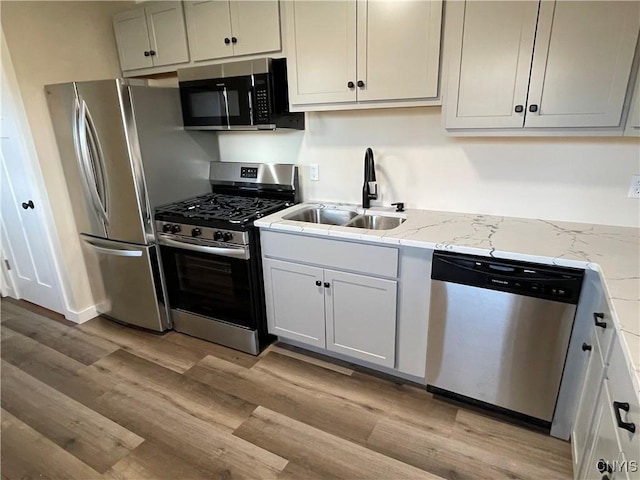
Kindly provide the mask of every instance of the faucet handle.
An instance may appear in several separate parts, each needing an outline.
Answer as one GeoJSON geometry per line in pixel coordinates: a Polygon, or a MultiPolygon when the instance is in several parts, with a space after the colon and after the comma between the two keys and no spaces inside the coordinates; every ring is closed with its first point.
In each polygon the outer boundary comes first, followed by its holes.
{"type": "Polygon", "coordinates": [[[377,188],[377,182],[375,181],[369,181],[368,184],[369,198],[373,199],[377,199],[378,195],[377,188]]]}
{"type": "Polygon", "coordinates": [[[402,202],[391,203],[392,206],[396,206],[396,212],[404,212],[404,203],[402,202]]]}

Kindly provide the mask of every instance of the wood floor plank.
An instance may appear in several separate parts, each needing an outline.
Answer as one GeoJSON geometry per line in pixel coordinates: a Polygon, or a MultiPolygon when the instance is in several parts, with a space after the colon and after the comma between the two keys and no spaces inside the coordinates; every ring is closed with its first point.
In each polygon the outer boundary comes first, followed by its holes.
{"type": "Polygon", "coordinates": [[[263,407],[258,407],[251,416],[234,434],[283,457],[322,476],[350,479],[370,479],[374,478],[387,479],[416,478],[435,479],[441,478],[348,441],[327,433],[263,407]]]}
{"type": "Polygon", "coordinates": [[[9,363],[2,361],[2,407],[56,444],[75,456],[98,472],[103,473],[142,442],[142,438],[27,374],[9,363]]]}
{"type": "Polygon", "coordinates": [[[263,406],[341,437],[364,445],[379,417],[366,408],[330,394],[281,380],[262,371],[253,369],[246,369],[212,356],[208,356],[184,374],[253,403],[263,406]]]}
{"type": "MultiPolygon", "coordinates": [[[[95,405],[95,410],[151,442],[165,444],[186,461],[211,471],[214,478],[255,479],[274,479],[286,465],[286,460],[268,451],[237,437],[213,424],[195,417],[153,392],[121,382],[113,391],[106,392],[95,405]]],[[[96,367],[86,367],[92,369],[96,367]]]]}
{"type": "Polygon", "coordinates": [[[459,409],[456,418],[456,424],[452,433],[452,438],[464,442],[465,444],[500,452],[516,458],[522,456],[536,464],[545,465],[556,472],[570,476],[572,471],[572,456],[570,443],[539,432],[531,430],[464,409],[459,409]]]}
{"type": "Polygon", "coordinates": [[[119,377],[123,381],[138,388],[153,392],[173,406],[195,417],[233,431],[246,419],[257,406],[239,398],[137,356],[123,350],[119,350],[97,362],[92,366],[106,374],[119,377]]]}
{"type": "Polygon", "coordinates": [[[0,341],[3,340],[7,340],[12,337],[19,335],[14,331],[2,325],[1,327],[0,325],[0,341]]]}
{"type": "Polygon", "coordinates": [[[309,355],[278,344],[272,344],[265,352],[267,353],[272,352],[291,357],[315,365],[340,373],[349,376],[353,374],[354,370],[352,369],[333,362],[323,360],[314,356],[309,355]]]}
{"type": "Polygon", "coordinates": [[[367,444],[371,448],[383,454],[451,480],[468,480],[477,479],[482,480],[505,479],[536,480],[541,478],[569,480],[573,477],[567,472],[561,473],[549,468],[544,462],[539,464],[533,459],[528,459],[525,455],[509,456],[492,448],[483,448],[467,444],[463,441],[439,435],[400,421],[384,418],[376,425],[367,444]]]}
{"type": "Polygon", "coordinates": [[[94,371],[89,375],[84,374],[85,365],[61,353],[20,334],[17,333],[9,339],[2,341],[0,348],[2,359],[15,366],[35,378],[75,400],[90,407],[96,399],[116,384],[113,379],[94,371]]]}
{"type": "Polygon", "coordinates": [[[7,411],[3,410],[0,412],[1,418],[1,446],[0,450],[2,471],[2,477],[9,479],[46,479],[57,480],[61,479],[78,480],[91,480],[101,478],[100,474],[71,454],[52,442],[7,411]]]}
{"type": "Polygon", "coordinates": [[[24,310],[12,318],[4,322],[4,326],[33,339],[44,345],[48,346],[84,364],[89,365],[121,347],[107,340],[87,334],[77,328],[65,326],[48,318],[24,310]]]}
{"type": "Polygon", "coordinates": [[[374,377],[355,371],[350,377],[289,357],[273,352],[261,359],[251,370],[262,372],[289,384],[294,384],[313,392],[322,392],[347,401],[379,416],[391,416],[427,429],[449,430],[453,427],[458,408],[433,398],[425,389],[374,377]]]}
{"type": "Polygon", "coordinates": [[[160,335],[156,335],[120,325],[102,317],[98,317],[77,327],[84,332],[97,336],[117,344],[123,349],[177,372],[181,373],[187,370],[206,355],[199,351],[181,346],[171,342],[165,342],[160,335]]]}
{"type": "Polygon", "coordinates": [[[309,468],[300,466],[294,462],[290,461],[278,477],[278,480],[329,480],[338,477],[329,476],[326,472],[323,474],[317,473],[309,468]]]}

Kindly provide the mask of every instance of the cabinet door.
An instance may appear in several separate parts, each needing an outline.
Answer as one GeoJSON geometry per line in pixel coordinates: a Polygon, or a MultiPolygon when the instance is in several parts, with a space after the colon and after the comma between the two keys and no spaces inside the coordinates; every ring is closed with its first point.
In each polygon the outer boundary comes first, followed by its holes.
{"type": "Polygon", "coordinates": [[[228,57],[233,55],[233,47],[231,43],[225,43],[225,38],[232,38],[229,0],[208,0],[206,1],[185,1],[184,6],[191,58],[195,61],[228,57]]]}
{"type": "Polygon", "coordinates": [[[182,2],[178,1],[162,1],[145,7],[149,36],[152,48],[156,52],[153,56],[153,66],[160,66],[188,62],[189,58],[182,2]]]}
{"type": "Polygon", "coordinates": [[[603,127],[620,125],[622,111],[628,84],[640,26],[640,1],[582,1],[560,0],[556,2],[543,1],[541,5],[531,75],[526,127],[603,127]]]}
{"type": "Polygon", "coordinates": [[[299,0],[286,3],[287,10],[287,37],[289,97],[291,104],[296,105],[356,101],[356,2],[352,0],[329,0],[313,1],[299,0]],[[354,88],[347,87],[349,82],[354,82],[354,88]]]}
{"type": "Polygon", "coordinates": [[[324,270],[324,282],[329,285],[325,289],[325,297],[327,349],[394,369],[395,362],[397,282],[348,273],[324,270]]]}
{"type": "Polygon", "coordinates": [[[277,0],[263,0],[259,1],[241,0],[231,0],[230,5],[232,35],[237,39],[233,46],[234,55],[243,55],[277,51],[281,50],[279,5],[277,0]]]}
{"type": "Polygon", "coordinates": [[[265,295],[267,310],[268,330],[271,334],[299,341],[310,345],[325,348],[325,315],[323,277],[323,269],[268,259],[263,259],[263,267],[265,283],[265,295]]]}
{"type": "Polygon", "coordinates": [[[431,98],[438,96],[438,81],[442,11],[442,1],[388,0],[377,0],[373,1],[359,0],[357,8],[358,43],[357,60],[357,80],[363,82],[364,86],[357,89],[357,101],[364,101],[431,98]]]}
{"type": "Polygon", "coordinates": [[[153,61],[150,55],[145,56],[145,52],[149,53],[150,47],[146,18],[144,8],[137,8],[114,14],[113,19],[114,32],[119,56],[121,70],[124,71],[152,67],[153,61]]]}
{"type": "Polygon", "coordinates": [[[463,2],[448,2],[447,7],[448,26],[450,43],[447,90],[444,101],[445,128],[484,128],[523,127],[529,77],[538,10],[538,1],[521,1],[463,2]]]}
{"type": "Polygon", "coordinates": [[[626,124],[625,133],[626,136],[640,136],[640,72],[636,78],[635,86],[629,113],[628,119],[626,124]]]}
{"type": "Polygon", "coordinates": [[[584,355],[588,357],[588,365],[571,437],[572,448],[574,449],[574,468],[578,474],[579,470],[585,457],[585,453],[594,440],[594,429],[592,429],[592,422],[596,409],[596,404],[603,380],[604,367],[596,338],[595,325],[592,329],[592,333],[587,345],[591,347],[591,351],[584,351],[584,355]]]}
{"type": "Polygon", "coordinates": [[[593,435],[595,439],[591,453],[587,458],[586,462],[583,466],[582,475],[578,478],[591,479],[600,479],[605,478],[600,470],[605,469],[605,470],[611,469],[607,477],[612,480],[617,477],[614,472],[616,469],[616,462],[619,458],[621,449],[616,432],[616,421],[612,407],[612,403],[610,398],[608,380],[604,380],[602,389],[600,393],[596,410],[596,417],[593,424],[593,435]]]}

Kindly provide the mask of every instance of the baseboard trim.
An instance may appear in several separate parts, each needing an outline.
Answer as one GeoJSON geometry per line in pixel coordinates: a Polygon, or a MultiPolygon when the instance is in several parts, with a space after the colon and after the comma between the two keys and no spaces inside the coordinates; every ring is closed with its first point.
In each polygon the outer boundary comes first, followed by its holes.
{"type": "Polygon", "coordinates": [[[69,309],[67,309],[64,315],[66,319],[78,324],[84,323],[98,316],[99,314],[97,311],[95,304],[79,312],[75,312],[69,309]]]}

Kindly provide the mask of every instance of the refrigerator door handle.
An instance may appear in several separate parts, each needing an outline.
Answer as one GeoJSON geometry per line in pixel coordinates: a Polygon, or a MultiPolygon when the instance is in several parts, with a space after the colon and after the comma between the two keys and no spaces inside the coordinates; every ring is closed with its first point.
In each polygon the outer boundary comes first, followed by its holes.
{"type": "Polygon", "coordinates": [[[100,245],[101,242],[98,240],[90,239],[82,235],[83,242],[88,245],[97,252],[108,255],[124,257],[142,257],[143,253],[142,250],[135,250],[112,248],[108,248],[100,245]]]}
{"type": "Polygon", "coordinates": [[[96,128],[87,105],[83,100],[87,128],[86,131],[88,135],[88,147],[90,147],[92,155],[90,157],[95,167],[96,181],[96,187],[101,209],[103,210],[106,223],[108,224],[109,214],[108,206],[109,204],[108,191],[108,179],[104,162],[103,154],[96,128]]]}
{"type": "Polygon", "coordinates": [[[75,125],[74,134],[74,141],[78,158],[83,175],[95,212],[104,223],[108,224],[105,212],[97,190],[96,178],[94,173],[95,169],[92,167],[87,138],[86,111],[86,104],[82,98],[78,97],[76,100],[74,121],[75,125]]]}

